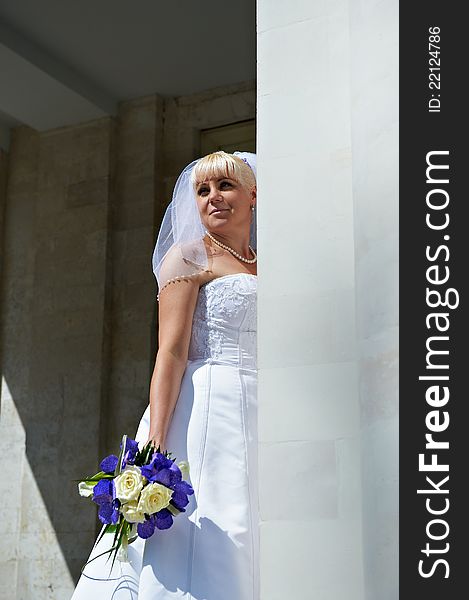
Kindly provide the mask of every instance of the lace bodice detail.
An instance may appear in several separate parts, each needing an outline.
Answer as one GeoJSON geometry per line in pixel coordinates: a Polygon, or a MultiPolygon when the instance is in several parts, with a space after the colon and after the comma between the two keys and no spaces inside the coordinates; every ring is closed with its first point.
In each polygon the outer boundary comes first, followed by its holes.
{"type": "Polygon", "coordinates": [[[256,368],[257,306],[257,276],[247,273],[236,273],[215,278],[200,287],[192,324],[192,330],[188,356],[189,360],[205,360],[238,365],[247,368],[256,368]]]}

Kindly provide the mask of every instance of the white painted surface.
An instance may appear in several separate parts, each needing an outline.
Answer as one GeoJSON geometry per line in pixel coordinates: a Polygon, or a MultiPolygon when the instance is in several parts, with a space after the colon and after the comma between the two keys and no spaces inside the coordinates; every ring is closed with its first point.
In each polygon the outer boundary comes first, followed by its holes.
{"type": "Polygon", "coordinates": [[[399,597],[398,548],[399,541],[398,496],[399,487],[398,436],[398,321],[398,226],[398,110],[399,90],[398,67],[398,2],[390,0],[363,3],[353,0],[350,5],[351,45],[353,191],[354,199],[357,322],[360,367],[359,386],[362,431],[361,435],[363,486],[364,564],[366,600],[393,600],[399,597]]]}
{"type": "Polygon", "coordinates": [[[259,406],[261,513],[261,600],[294,597],[318,600],[388,600],[397,598],[397,411],[396,407],[397,321],[397,49],[397,2],[363,3],[353,0],[279,2],[262,0],[258,1],[258,144],[259,334],[259,406]]]}

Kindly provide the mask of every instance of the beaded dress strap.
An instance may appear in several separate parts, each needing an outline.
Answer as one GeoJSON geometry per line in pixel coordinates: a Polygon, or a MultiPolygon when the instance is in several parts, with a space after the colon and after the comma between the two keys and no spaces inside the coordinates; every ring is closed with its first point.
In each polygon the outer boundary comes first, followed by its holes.
{"type": "MultiPolygon", "coordinates": [[[[187,275],[182,275],[176,276],[168,280],[163,286],[160,290],[156,297],[158,302],[159,302],[159,298],[162,291],[171,283],[178,282],[182,280],[187,279],[194,276],[194,275],[198,275],[201,273],[193,273],[195,274],[187,275]]],[[[209,270],[205,269],[204,270],[200,272],[209,272],[209,270]]]]}

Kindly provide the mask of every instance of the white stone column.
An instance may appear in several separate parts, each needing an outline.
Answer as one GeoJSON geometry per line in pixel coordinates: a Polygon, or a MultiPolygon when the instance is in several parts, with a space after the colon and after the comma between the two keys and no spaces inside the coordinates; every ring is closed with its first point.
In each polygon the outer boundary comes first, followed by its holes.
{"type": "Polygon", "coordinates": [[[304,1],[289,3],[261,0],[258,4],[258,234],[260,255],[259,274],[259,451],[261,531],[261,599],[310,598],[325,600],[363,600],[360,444],[360,419],[356,339],[350,93],[350,54],[348,2],[344,0],[324,3],[304,1]]]}
{"type": "Polygon", "coordinates": [[[398,4],[393,0],[378,1],[336,0],[327,3],[298,0],[288,6],[278,1],[258,1],[258,114],[259,340],[259,405],[261,513],[261,600],[274,600],[286,597],[317,598],[324,600],[393,600],[398,597],[398,417],[397,394],[398,304],[398,4]]]}
{"type": "Polygon", "coordinates": [[[398,2],[394,0],[364,2],[350,0],[351,47],[353,192],[354,200],[357,333],[359,348],[359,391],[361,411],[361,436],[363,485],[365,600],[394,600],[399,596],[398,547],[399,462],[398,451],[398,317],[398,113],[399,91],[398,68],[398,2]]]}

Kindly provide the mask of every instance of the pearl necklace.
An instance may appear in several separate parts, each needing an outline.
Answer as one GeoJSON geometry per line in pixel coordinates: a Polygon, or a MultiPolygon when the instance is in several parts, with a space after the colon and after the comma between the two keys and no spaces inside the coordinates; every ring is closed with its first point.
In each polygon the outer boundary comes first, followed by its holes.
{"type": "Polygon", "coordinates": [[[249,259],[245,258],[238,253],[230,247],[220,242],[216,239],[206,230],[206,233],[212,241],[221,247],[227,250],[236,257],[242,261],[246,263],[250,263],[251,264],[257,262],[257,255],[250,245],[249,248],[254,257],[253,259],[249,259]]]}

